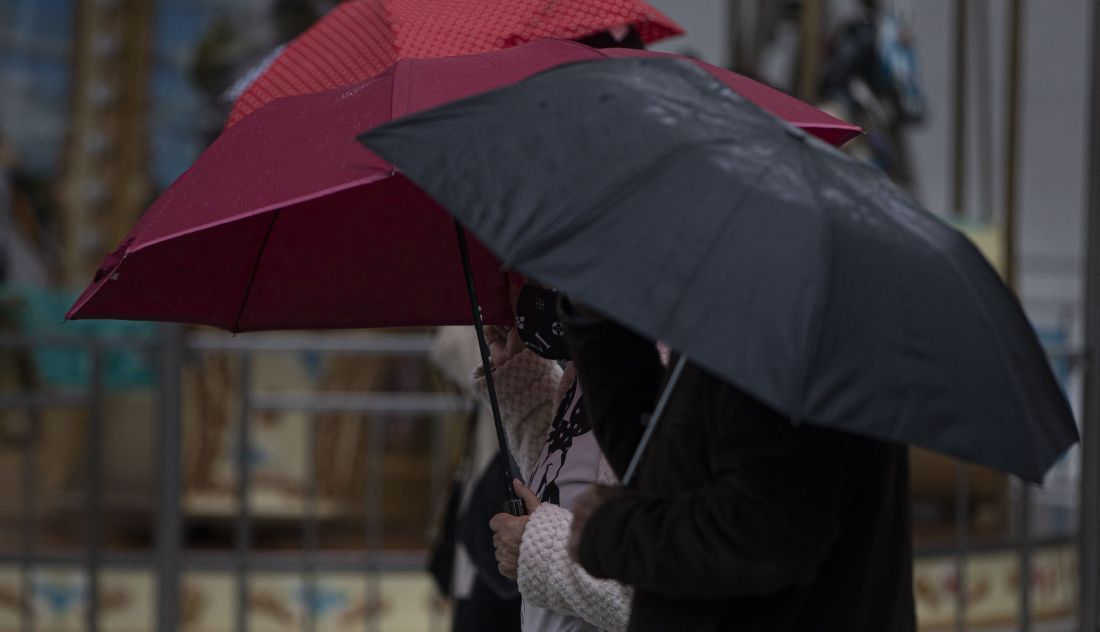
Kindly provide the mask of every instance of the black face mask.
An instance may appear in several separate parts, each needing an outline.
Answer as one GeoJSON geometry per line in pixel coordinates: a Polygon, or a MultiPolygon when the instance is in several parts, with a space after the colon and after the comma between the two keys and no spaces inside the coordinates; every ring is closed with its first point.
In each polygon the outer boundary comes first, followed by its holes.
{"type": "Polygon", "coordinates": [[[558,317],[556,307],[557,291],[525,284],[520,293],[516,307],[517,320],[516,324],[520,338],[531,351],[545,358],[553,360],[568,360],[570,356],[563,335],[563,329],[558,317]]]}

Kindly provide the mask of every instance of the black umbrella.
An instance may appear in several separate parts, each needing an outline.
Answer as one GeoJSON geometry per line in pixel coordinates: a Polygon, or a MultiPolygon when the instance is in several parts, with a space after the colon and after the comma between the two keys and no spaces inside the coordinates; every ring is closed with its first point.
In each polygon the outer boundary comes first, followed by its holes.
{"type": "Polygon", "coordinates": [[[398,166],[512,267],[555,287],[647,336],[664,342],[795,420],[931,448],[1001,469],[1035,482],[1078,436],[1069,405],[1017,300],[968,239],[930,214],[875,170],[761,111],[691,64],[676,61],[626,59],[582,63],[551,70],[510,87],[396,121],[362,136],[363,143],[398,166]]]}

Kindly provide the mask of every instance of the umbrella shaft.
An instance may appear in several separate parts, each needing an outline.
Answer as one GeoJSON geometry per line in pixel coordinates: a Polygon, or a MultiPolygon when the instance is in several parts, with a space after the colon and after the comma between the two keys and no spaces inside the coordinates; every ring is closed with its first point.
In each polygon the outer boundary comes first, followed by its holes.
{"type": "Polygon", "coordinates": [[[645,450],[666,410],[673,391],[679,379],[687,359],[685,355],[681,354],[678,359],[658,401],[657,405],[649,421],[622,479],[623,487],[629,487],[635,478],[638,467],[645,450]]]}
{"type": "Polygon", "coordinates": [[[486,341],[469,255],[465,232],[461,225],[456,220],[455,224],[471,308],[481,356],[488,395],[500,451],[503,457],[505,478],[509,497],[504,504],[504,511],[513,515],[523,515],[523,505],[512,487],[511,456],[498,405],[488,346],[486,341]]]}

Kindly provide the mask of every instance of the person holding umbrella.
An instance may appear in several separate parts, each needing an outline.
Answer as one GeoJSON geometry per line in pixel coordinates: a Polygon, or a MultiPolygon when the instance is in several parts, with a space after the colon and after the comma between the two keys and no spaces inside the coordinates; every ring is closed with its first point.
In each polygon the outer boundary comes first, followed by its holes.
{"type": "MultiPolygon", "coordinates": [[[[786,631],[823,630],[904,632],[915,630],[907,451],[904,446],[793,421],[699,366],[688,361],[639,471],[635,489],[602,485],[591,487],[574,503],[569,553],[592,576],[617,579],[636,588],[629,630],[723,630],[786,631]]],[[[564,333],[578,370],[595,435],[617,474],[623,475],[645,427],[638,422],[653,410],[665,373],[652,343],[590,309],[562,301],[564,333]]]]}
{"type": "MultiPolygon", "coordinates": [[[[514,480],[515,491],[523,499],[528,515],[495,514],[490,522],[500,573],[518,582],[523,604],[523,630],[544,631],[626,630],[632,590],[617,581],[595,579],[567,556],[572,503],[592,483],[617,484],[617,479],[599,449],[582,401],[582,389],[567,350],[555,309],[556,291],[527,282],[516,298],[516,325],[510,328],[497,327],[486,330],[492,357],[492,370],[502,417],[518,467],[530,486],[514,480]]],[[[486,395],[484,377],[479,366],[474,373],[475,388],[486,395]]]]}
{"type": "Polygon", "coordinates": [[[572,554],[591,575],[621,580],[635,589],[629,630],[914,630],[906,444],[918,445],[1006,471],[1036,483],[1079,437],[1072,411],[1020,303],[973,244],[871,168],[771,115],[683,60],[622,59],[575,64],[543,72],[517,84],[375,128],[362,136],[364,144],[390,161],[471,230],[510,267],[554,286],[591,310],[565,302],[562,317],[595,434],[625,488],[598,487],[573,503],[572,554]],[[650,340],[663,340],[679,353],[666,384],[650,340]],[[650,437],[648,451],[629,456],[650,437]]]}
{"type": "MultiPolygon", "coordinates": [[[[427,566],[442,593],[453,600],[451,632],[521,632],[521,599],[515,581],[501,576],[498,570],[488,522],[507,499],[501,477],[503,462],[498,446],[492,414],[488,406],[476,406],[468,419],[465,455],[457,471],[427,566]]],[[[453,326],[437,328],[428,358],[447,380],[462,389],[465,394],[475,397],[470,380],[470,367],[480,360],[480,348],[475,333],[470,327],[453,326]]]]}

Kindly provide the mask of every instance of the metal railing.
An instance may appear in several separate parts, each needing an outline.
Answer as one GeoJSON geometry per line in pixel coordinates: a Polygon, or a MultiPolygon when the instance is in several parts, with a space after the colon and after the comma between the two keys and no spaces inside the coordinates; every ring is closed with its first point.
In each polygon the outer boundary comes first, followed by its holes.
{"type": "MultiPolygon", "coordinates": [[[[377,356],[426,357],[431,339],[428,334],[311,334],[230,336],[205,332],[185,335],[181,326],[164,326],[158,339],[0,335],[0,352],[51,347],[79,348],[91,356],[88,386],[76,392],[0,392],[0,410],[23,410],[30,428],[23,448],[21,542],[18,554],[0,553],[0,563],[19,563],[25,590],[32,586],[32,572],[38,567],[83,565],[88,603],[83,621],[86,631],[100,631],[99,582],[103,568],[140,568],[152,570],[156,578],[156,630],[178,629],[181,573],[186,570],[232,571],[236,579],[236,628],[248,630],[249,575],[255,571],[297,571],[307,590],[315,589],[319,571],[353,571],[365,573],[368,604],[379,598],[379,574],[386,571],[424,569],[423,553],[382,550],[381,498],[384,492],[380,466],[385,414],[428,415],[438,422],[455,413],[470,410],[471,402],[450,393],[255,393],[251,387],[252,355],[261,352],[316,351],[377,356]],[[316,423],[307,423],[307,454],[302,551],[294,552],[257,551],[252,545],[253,524],[248,447],[251,442],[250,417],[259,412],[358,413],[375,416],[368,420],[364,504],[363,547],[361,552],[324,552],[319,545],[315,451],[317,438],[316,423]],[[238,353],[241,363],[237,378],[240,397],[237,434],[237,512],[234,518],[234,547],[232,551],[185,551],[182,535],[182,369],[187,352],[238,353]],[[156,526],[154,548],[148,552],[105,551],[103,540],[104,508],[103,495],[104,354],[115,349],[139,350],[157,356],[156,526]],[[85,482],[85,540],[83,552],[39,552],[36,541],[37,491],[36,435],[42,409],[74,408],[87,410],[85,482]]],[[[433,440],[429,497],[436,498],[446,487],[447,465],[441,442],[433,440]]],[[[27,598],[21,614],[21,630],[35,630],[35,611],[27,598]]],[[[306,617],[306,629],[312,629],[311,617],[306,617]]],[[[367,630],[376,629],[368,616],[367,630]]]]}
{"type": "MultiPolygon", "coordinates": [[[[429,334],[253,334],[235,337],[207,332],[185,334],[181,326],[164,326],[156,339],[116,339],[0,334],[0,351],[66,347],[85,350],[91,359],[88,386],[78,392],[0,392],[0,410],[22,410],[27,416],[29,431],[23,450],[22,502],[23,508],[19,553],[0,553],[0,563],[19,564],[25,588],[31,586],[34,568],[83,565],[89,602],[85,614],[85,630],[101,630],[98,585],[103,568],[138,568],[151,570],[156,576],[156,630],[176,630],[180,619],[179,598],[182,572],[189,570],[216,570],[235,574],[236,630],[248,630],[250,576],[257,571],[299,572],[306,589],[315,588],[320,571],[342,571],[364,573],[367,604],[379,599],[379,573],[392,570],[419,570],[425,566],[422,552],[383,551],[381,454],[386,414],[424,414],[438,421],[471,407],[467,400],[450,393],[253,392],[253,355],[266,352],[313,352],[425,358],[432,340],[429,334]],[[317,423],[307,423],[305,500],[303,510],[301,551],[284,552],[262,551],[255,549],[248,450],[251,440],[250,417],[259,412],[358,413],[374,416],[367,419],[362,550],[353,552],[323,552],[320,547],[316,469],[317,423]],[[239,356],[238,385],[240,396],[236,434],[237,513],[233,516],[234,538],[232,551],[194,551],[185,549],[182,533],[182,389],[184,358],[189,353],[227,353],[239,356]],[[156,514],[153,549],[136,552],[106,550],[103,543],[104,499],[103,489],[104,353],[116,349],[139,350],[155,356],[158,390],[156,458],[156,514]],[[37,550],[37,469],[35,444],[42,409],[75,408],[87,410],[85,482],[85,539],[83,552],[37,550]]],[[[971,492],[968,467],[959,464],[956,477],[953,545],[917,548],[917,556],[953,555],[956,577],[955,630],[968,629],[967,566],[973,553],[1005,549],[1017,553],[1021,579],[1030,577],[1034,548],[1075,541],[1073,533],[1035,539],[1030,530],[1031,498],[1028,487],[1017,483],[1016,528],[1007,539],[980,543],[970,537],[971,492]]],[[[437,498],[446,487],[445,445],[434,439],[431,446],[430,498],[437,498]]],[[[1031,630],[1031,581],[1020,581],[1019,630],[1031,630]]],[[[1052,358],[1071,361],[1076,371],[1084,367],[1084,355],[1073,349],[1051,349],[1052,358]]],[[[28,598],[21,614],[21,630],[35,630],[35,613],[28,598]]],[[[305,629],[313,629],[311,617],[306,617],[305,629]]],[[[365,629],[376,629],[369,616],[365,629]]]]}

